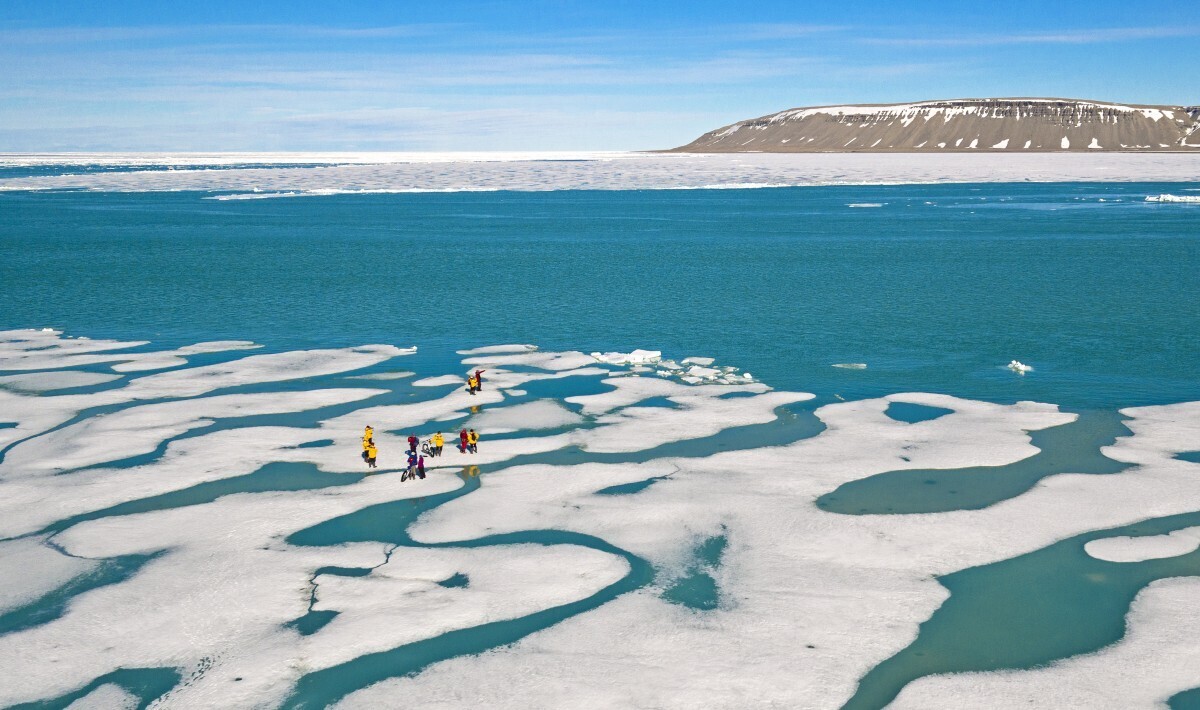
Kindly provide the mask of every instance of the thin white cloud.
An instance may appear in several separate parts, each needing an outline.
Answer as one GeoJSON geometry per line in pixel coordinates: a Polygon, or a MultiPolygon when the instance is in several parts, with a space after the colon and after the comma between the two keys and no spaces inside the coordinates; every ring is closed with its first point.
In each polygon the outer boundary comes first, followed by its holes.
{"type": "Polygon", "coordinates": [[[1200,27],[1180,26],[1163,26],[1159,27],[1137,27],[1090,29],[1020,33],[960,35],[931,37],[889,38],[872,37],[862,38],[861,42],[874,45],[898,47],[957,47],[1038,44],[1093,44],[1123,42],[1153,39],[1178,38],[1200,36],[1200,27]]]}

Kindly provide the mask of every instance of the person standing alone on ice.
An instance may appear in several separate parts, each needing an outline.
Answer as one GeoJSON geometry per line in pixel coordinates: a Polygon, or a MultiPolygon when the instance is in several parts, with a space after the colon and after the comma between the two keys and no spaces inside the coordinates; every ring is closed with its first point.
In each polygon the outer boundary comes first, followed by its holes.
{"type": "Polygon", "coordinates": [[[432,437],[433,451],[433,457],[440,457],[442,452],[442,448],[444,444],[444,435],[439,431],[432,437]]]}

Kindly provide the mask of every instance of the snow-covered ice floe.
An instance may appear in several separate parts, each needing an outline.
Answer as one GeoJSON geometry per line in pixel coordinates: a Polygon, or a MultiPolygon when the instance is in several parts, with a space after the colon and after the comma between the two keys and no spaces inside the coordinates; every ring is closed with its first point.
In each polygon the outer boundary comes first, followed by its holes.
{"type": "Polygon", "coordinates": [[[1184,195],[1183,196],[1170,194],[1162,194],[1154,196],[1147,196],[1144,201],[1148,202],[1175,203],[1200,203],[1200,196],[1184,195]]]}
{"type": "MultiPolygon", "coordinates": [[[[814,395],[772,389],[708,358],[614,357],[510,347],[467,350],[457,372],[338,387],[361,368],[391,368],[409,349],[378,346],[230,356],[229,361],[123,378],[89,394],[57,394],[47,386],[2,389],[0,448],[0,707],[74,694],[120,668],[170,668],[183,679],[160,700],[161,705],[233,707],[337,703],[350,707],[409,706],[562,707],[585,697],[595,707],[835,707],[847,701],[868,671],[909,645],[950,594],[937,577],[1018,557],[1079,534],[1200,510],[1196,465],[1175,457],[1200,440],[1200,402],[1122,410],[1130,432],[1102,450],[1128,469],[1100,476],[1063,471],[1014,497],[982,509],[908,515],[846,515],[820,510],[816,499],[844,484],[895,471],[1002,466],[1037,455],[1030,434],[1077,418],[1047,403],[994,404],[923,392],[828,404],[813,412],[825,428],[780,438],[795,409],[814,395]],[[451,418],[482,433],[478,454],[457,452],[451,435],[444,457],[427,459],[428,479],[400,483],[407,435],[427,436],[451,418]],[[389,666],[380,654],[433,641],[463,651],[432,656],[417,667],[389,666]],[[945,409],[946,415],[910,424],[887,415],[894,401],[945,409]],[[366,424],[374,426],[380,467],[366,476],[358,442],[366,424]],[[465,371],[487,368],[484,390],[472,396],[462,386],[465,371]],[[527,385],[550,382],[561,396],[520,399],[527,385]],[[305,478],[302,487],[262,484],[278,471],[305,478]],[[341,690],[321,690],[326,677],[357,680],[341,690]],[[323,618],[302,633],[297,619],[323,618]],[[690,602],[680,588],[708,595],[690,602]],[[379,397],[399,391],[429,398],[379,397]],[[783,684],[779,669],[800,668],[783,684]],[[455,384],[445,392],[413,387],[455,384]]],[[[1094,654],[1061,660],[1040,669],[918,679],[900,694],[898,707],[994,707],[1016,696],[1034,707],[1131,707],[1151,704],[1200,682],[1194,661],[1196,581],[1155,581],[1136,598],[1125,639],[1094,654]],[[1093,691],[1098,678],[1129,679],[1108,701],[1093,691]]],[[[41,357],[39,373],[73,373],[81,357],[105,357],[133,346],[38,333],[0,338],[0,373],[41,357]]],[[[1118,568],[1194,553],[1200,537],[1194,524],[1164,535],[1108,534],[1088,542],[1087,553],[1118,568]]],[[[126,704],[128,692],[102,682],[87,695],[87,702],[126,704]]]]}

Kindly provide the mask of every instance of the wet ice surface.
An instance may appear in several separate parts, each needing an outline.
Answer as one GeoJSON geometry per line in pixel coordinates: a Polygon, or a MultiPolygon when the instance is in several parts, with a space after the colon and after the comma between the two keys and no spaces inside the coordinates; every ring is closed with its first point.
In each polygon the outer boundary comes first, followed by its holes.
{"type": "MultiPolygon", "coordinates": [[[[1001,467],[1042,454],[1029,436],[1077,419],[1046,403],[996,404],[918,392],[821,406],[814,412],[826,428],[756,446],[756,428],[787,426],[786,411],[813,398],[755,382],[687,382],[686,371],[716,364],[696,355],[673,368],[645,367],[644,359],[547,352],[523,345],[468,350],[451,370],[349,383],[366,367],[401,373],[410,350],[390,345],[279,353],[238,353],[229,342],[157,353],[133,344],[71,339],[56,332],[0,332],[0,378],[35,369],[50,384],[123,367],[123,376],[88,394],[55,394],[51,387],[0,390],[6,418],[0,486],[0,706],[70,696],[84,707],[133,705],[162,693],[117,682],[130,669],[166,669],[180,677],[165,699],[179,706],[387,706],[400,697],[413,706],[551,707],[568,705],[682,707],[881,707],[899,692],[902,707],[987,707],[1017,695],[1034,707],[1146,705],[1195,686],[1194,579],[1164,580],[1195,565],[1200,494],[1194,463],[1178,458],[1200,439],[1200,402],[1123,410],[1129,434],[1102,448],[1115,470],[1096,476],[1062,461],[1031,489],[988,507],[906,515],[847,515],[818,509],[816,499],[840,486],[897,470],[1001,467]],[[982,663],[983,673],[957,677],[905,649],[937,649],[933,625],[951,594],[938,578],[1030,556],[1080,534],[1113,529],[1079,545],[1080,556],[1111,566],[1137,596],[1125,638],[1035,671],[982,663]],[[445,457],[427,459],[429,478],[401,484],[398,474],[407,435],[426,437],[441,426],[449,434],[445,457]],[[365,476],[358,438],[370,423],[380,450],[378,475],[365,476]],[[1156,663],[1101,703],[1093,681],[1156,663]],[[477,455],[452,450],[459,426],[474,426],[483,436],[477,455]],[[186,364],[205,348],[222,348],[230,358],[218,364],[186,364]],[[1127,531],[1120,526],[1181,515],[1163,530],[1127,531]],[[486,368],[484,391],[468,394],[462,374],[486,368]]],[[[1129,604],[1095,611],[1118,624],[1129,604]]]]}

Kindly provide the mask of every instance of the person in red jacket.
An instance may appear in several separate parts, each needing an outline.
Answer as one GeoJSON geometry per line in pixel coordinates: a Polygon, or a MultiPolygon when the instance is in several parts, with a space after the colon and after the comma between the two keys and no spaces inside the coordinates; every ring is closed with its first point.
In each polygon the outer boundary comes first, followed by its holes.
{"type": "Polygon", "coordinates": [[[459,434],[460,444],[460,452],[466,453],[468,449],[468,434],[466,429],[462,429],[459,434]]]}
{"type": "Polygon", "coordinates": [[[475,391],[482,391],[482,382],[483,384],[482,374],[487,370],[475,370],[474,375],[475,383],[475,391]]]}
{"type": "Polygon", "coordinates": [[[415,452],[419,443],[419,439],[414,435],[410,435],[407,439],[408,444],[410,452],[415,452]]]}

